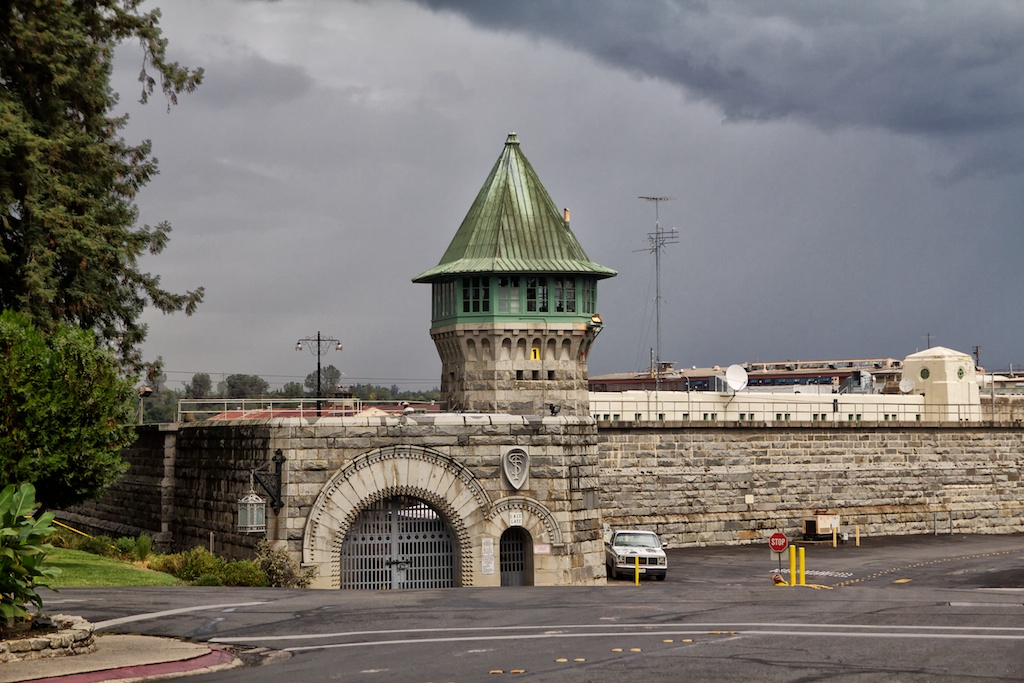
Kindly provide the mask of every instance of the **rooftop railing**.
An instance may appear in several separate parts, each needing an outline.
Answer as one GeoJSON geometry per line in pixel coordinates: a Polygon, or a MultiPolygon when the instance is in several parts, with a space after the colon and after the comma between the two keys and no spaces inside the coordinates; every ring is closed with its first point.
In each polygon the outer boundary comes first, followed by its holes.
{"type": "Polygon", "coordinates": [[[184,422],[283,418],[288,417],[310,418],[323,417],[346,417],[372,414],[400,415],[405,412],[422,413],[441,412],[442,404],[429,402],[407,402],[392,400],[365,400],[357,398],[247,398],[219,399],[181,399],[178,404],[177,421],[184,422]]]}

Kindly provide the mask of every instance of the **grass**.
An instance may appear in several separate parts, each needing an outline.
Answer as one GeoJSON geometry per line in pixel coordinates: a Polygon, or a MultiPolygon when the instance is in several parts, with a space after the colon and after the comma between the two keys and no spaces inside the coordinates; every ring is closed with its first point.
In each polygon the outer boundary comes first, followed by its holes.
{"type": "Polygon", "coordinates": [[[47,563],[61,569],[61,574],[49,584],[54,588],[73,587],[161,586],[182,585],[181,581],[168,574],[139,567],[127,562],[88,553],[83,551],[61,548],[55,548],[47,554],[47,563]]]}

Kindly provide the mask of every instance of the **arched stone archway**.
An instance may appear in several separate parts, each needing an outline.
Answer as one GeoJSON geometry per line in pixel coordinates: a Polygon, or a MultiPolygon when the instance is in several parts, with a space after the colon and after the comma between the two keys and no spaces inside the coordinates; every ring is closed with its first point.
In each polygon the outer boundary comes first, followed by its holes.
{"type": "Polygon", "coordinates": [[[406,496],[423,500],[439,513],[449,525],[455,538],[457,585],[467,586],[473,583],[473,549],[469,527],[490,516],[492,506],[488,494],[468,469],[444,454],[425,447],[404,445],[377,449],[359,456],[331,478],[319,493],[308,515],[303,536],[303,564],[319,567],[315,587],[336,588],[340,587],[340,551],[345,535],[363,508],[374,502],[397,496],[406,496]]]}
{"type": "Polygon", "coordinates": [[[502,528],[510,526],[521,526],[529,532],[532,538],[537,539],[542,543],[558,546],[563,546],[562,533],[557,522],[546,507],[534,499],[522,496],[510,496],[501,499],[494,503],[491,514],[492,520],[502,528]],[[504,524],[499,520],[505,519],[504,524]]]}

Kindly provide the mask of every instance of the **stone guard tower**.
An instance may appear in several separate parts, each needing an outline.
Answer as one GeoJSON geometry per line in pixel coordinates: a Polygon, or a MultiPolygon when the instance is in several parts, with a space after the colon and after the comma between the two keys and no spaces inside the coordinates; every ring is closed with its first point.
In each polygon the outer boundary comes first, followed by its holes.
{"type": "Polygon", "coordinates": [[[502,152],[438,265],[414,278],[414,282],[433,285],[431,334],[442,361],[441,393],[449,412],[588,415],[587,354],[602,325],[597,309],[597,280],[614,276],[617,272],[592,262],[570,230],[568,209],[560,212],[522,152],[515,132],[509,134],[502,152]]]}

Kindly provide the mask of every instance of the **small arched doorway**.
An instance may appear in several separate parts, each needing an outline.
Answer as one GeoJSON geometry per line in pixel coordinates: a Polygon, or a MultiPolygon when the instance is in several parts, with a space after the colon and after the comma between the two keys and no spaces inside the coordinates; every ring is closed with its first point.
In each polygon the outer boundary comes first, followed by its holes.
{"type": "Polygon", "coordinates": [[[534,585],[533,546],[532,537],[524,527],[514,526],[507,529],[502,533],[499,543],[499,555],[500,577],[501,586],[519,586],[534,585]]]}
{"type": "Polygon", "coordinates": [[[361,511],[347,533],[341,546],[340,587],[351,589],[404,589],[453,587],[455,579],[455,558],[453,534],[448,524],[438,512],[421,499],[405,496],[395,496],[372,503],[361,511]]]}

